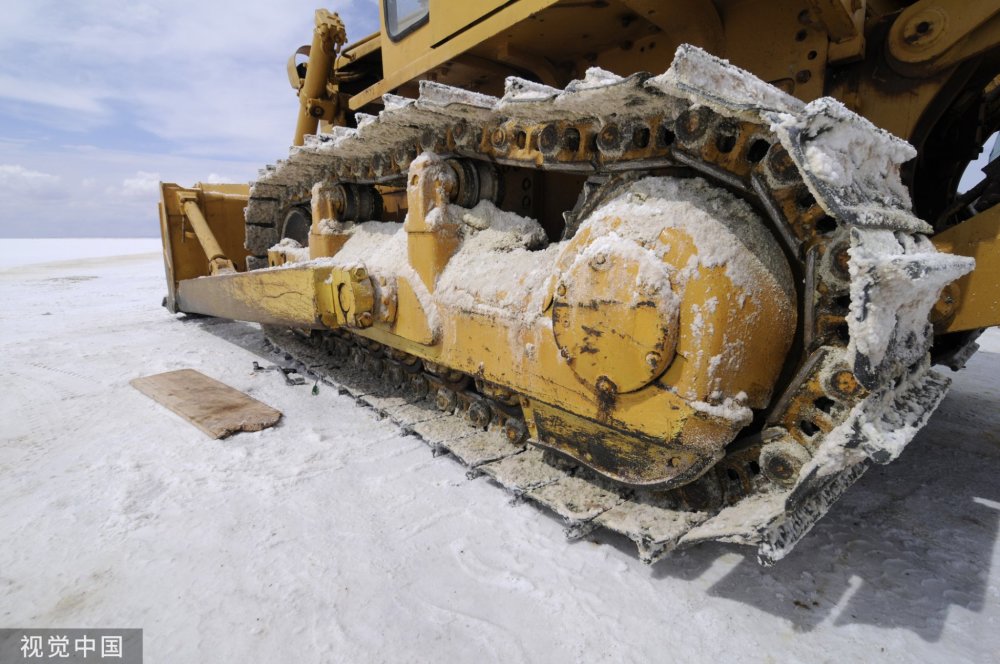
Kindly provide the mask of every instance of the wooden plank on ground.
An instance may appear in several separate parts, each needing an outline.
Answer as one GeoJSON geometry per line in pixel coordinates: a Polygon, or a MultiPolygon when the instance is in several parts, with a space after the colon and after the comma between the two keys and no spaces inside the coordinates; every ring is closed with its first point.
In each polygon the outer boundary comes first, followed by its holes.
{"type": "Polygon", "coordinates": [[[217,439],[242,431],[258,431],[276,424],[281,416],[281,412],[233,388],[192,369],[183,369],[134,379],[129,383],[143,393],[189,421],[210,436],[217,439]]]}

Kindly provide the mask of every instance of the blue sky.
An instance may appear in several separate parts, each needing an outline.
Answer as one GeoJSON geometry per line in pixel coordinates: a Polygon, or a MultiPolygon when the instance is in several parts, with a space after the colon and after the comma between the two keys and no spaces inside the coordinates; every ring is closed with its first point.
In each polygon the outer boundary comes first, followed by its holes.
{"type": "MultiPolygon", "coordinates": [[[[178,0],[50,2],[43,0],[5,0],[0,25],[0,237],[133,237],[158,235],[157,181],[250,181],[261,166],[285,155],[294,127],[297,103],[285,73],[285,60],[300,45],[310,42],[314,11],[323,0],[254,0],[235,2],[178,0]]],[[[342,15],[352,41],[378,29],[377,0],[342,0],[324,5],[342,15]]]]}
{"type": "MultiPolygon", "coordinates": [[[[5,0],[0,23],[0,237],[133,237],[158,235],[157,182],[161,180],[189,184],[199,180],[245,182],[254,178],[258,168],[285,155],[293,131],[297,102],[284,74],[286,59],[299,45],[310,42],[316,0],[245,0],[240,2],[179,0],[92,0],[53,2],[46,0],[5,0]]],[[[378,29],[377,0],[341,0],[325,5],[345,19],[349,39],[356,40],[378,29]]]]}

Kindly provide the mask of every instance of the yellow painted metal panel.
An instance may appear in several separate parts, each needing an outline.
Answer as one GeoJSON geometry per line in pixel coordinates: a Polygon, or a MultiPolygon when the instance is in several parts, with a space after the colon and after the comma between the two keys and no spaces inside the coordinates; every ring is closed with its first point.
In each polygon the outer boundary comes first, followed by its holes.
{"type": "Polygon", "coordinates": [[[1000,325],[1000,204],[933,237],[933,242],[940,251],[976,258],[976,267],[972,272],[955,282],[958,291],[955,313],[945,331],[950,332],[962,331],[1000,325]]]}
{"type": "MultiPolygon", "coordinates": [[[[427,26],[418,29],[397,43],[386,39],[382,43],[383,71],[383,80],[351,98],[349,105],[352,110],[358,109],[405,83],[414,79],[529,17],[533,14],[549,6],[556,4],[556,0],[518,0],[441,45],[434,47],[435,41],[431,29],[427,26]]],[[[435,15],[431,13],[432,24],[435,15]]]]}
{"type": "Polygon", "coordinates": [[[450,37],[503,5],[510,4],[512,0],[479,0],[472,2],[455,2],[451,0],[430,0],[430,30],[432,42],[436,44],[450,37]]]}
{"type": "Polygon", "coordinates": [[[336,326],[335,316],[330,320],[330,306],[329,286],[325,284],[331,273],[331,268],[278,268],[239,274],[227,274],[180,281],[177,290],[177,304],[180,311],[298,328],[325,329],[336,326]]]}

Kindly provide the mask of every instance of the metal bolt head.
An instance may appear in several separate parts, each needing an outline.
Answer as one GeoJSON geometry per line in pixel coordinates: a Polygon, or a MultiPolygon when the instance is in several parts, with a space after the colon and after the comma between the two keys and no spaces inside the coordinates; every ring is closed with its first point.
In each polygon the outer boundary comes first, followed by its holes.
{"type": "Polygon", "coordinates": [[[484,428],[488,426],[492,418],[492,414],[490,408],[486,403],[480,401],[476,401],[469,405],[468,413],[468,417],[471,423],[477,427],[484,428]]]}
{"type": "Polygon", "coordinates": [[[491,145],[496,149],[501,149],[507,146],[507,137],[506,133],[502,127],[497,127],[491,132],[490,139],[491,145]]]}
{"type": "Polygon", "coordinates": [[[371,312],[363,312],[357,316],[357,326],[362,328],[366,328],[371,326],[373,322],[373,318],[371,312]]]}
{"type": "Polygon", "coordinates": [[[861,387],[853,373],[848,370],[841,370],[834,373],[831,377],[830,382],[830,386],[833,391],[842,396],[850,398],[854,396],[860,391],[861,387]]]}
{"type": "Polygon", "coordinates": [[[357,266],[352,268],[350,273],[352,278],[357,281],[361,281],[367,278],[368,274],[366,268],[362,266],[357,266]]]}
{"type": "Polygon", "coordinates": [[[656,368],[659,364],[661,360],[660,354],[656,352],[649,352],[645,358],[646,363],[652,368],[656,368]]]}
{"type": "Polygon", "coordinates": [[[503,426],[503,431],[506,438],[512,445],[520,445],[524,443],[528,436],[527,428],[523,420],[515,418],[508,418],[503,426]]]}
{"type": "Polygon", "coordinates": [[[565,284],[561,283],[559,283],[556,290],[557,295],[561,297],[566,295],[567,289],[565,284]]]}
{"type": "Polygon", "coordinates": [[[944,323],[951,319],[957,310],[960,297],[960,290],[957,284],[953,282],[944,287],[939,298],[934,305],[931,311],[930,320],[936,325],[944,323]]]}
{"type": "Polygon", "coordinates": [[[759,459],[759,464],[765,476],[774,483],[784,486],[789,486],[795,483],[801,469],[810,459],[811,455],[805,447],[790,439],[781,439],[774,442],[769,443],[762,448],[759,459]]]}
{"type": "Polygon", "coordinates": [[[780,455],[776,455],[771,457],[765,471],[769,477],[779,480],[784,483],[792,479],[796,472],[794,464],[790,462],[789,458],[780,455]]]}
{"type": "Polygon", "coordinates": [[[604,126],[597,135],[597,144],[600,149],[606,151],[612,151],[618,148],[622,141],[622,136],[619,128],[616,124],[610,123],[604,126]]]}
{"type": "Polygon", "coordinates": [[[436,395],[435,402],[438,409],[444,412],[452,412],[457,404],[457,396],[455,392],[446,388],[440,388],[436,395]]]}

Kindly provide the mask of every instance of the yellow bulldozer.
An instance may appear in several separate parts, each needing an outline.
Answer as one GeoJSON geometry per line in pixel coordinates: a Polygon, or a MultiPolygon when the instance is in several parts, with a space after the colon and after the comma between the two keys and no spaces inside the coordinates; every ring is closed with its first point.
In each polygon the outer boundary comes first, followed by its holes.
{"type": "Polygon", "coordinates": [[[563,517],[571,537],[603,528],[631,538],[649,563],[680,547],[711,539],[753,545],[764,564],[780,559],[868,467],[895,459],[943,398],[950,380],[932,365],[961,369],[983,329],[1000,323],[1000,162],[993,160],[979,184],[961,192],[960,176],[1000,125],[1000,2],[988,0],[382,0],[380,32],[350,44],[338,15],[317,10],[312,41],[291,55],[287,73],[300,105],[289,157],[265,167],[251,185],[163,185],[160,210],[170,310],[261,323],[272,344],[480,474],[563,517]]]}

